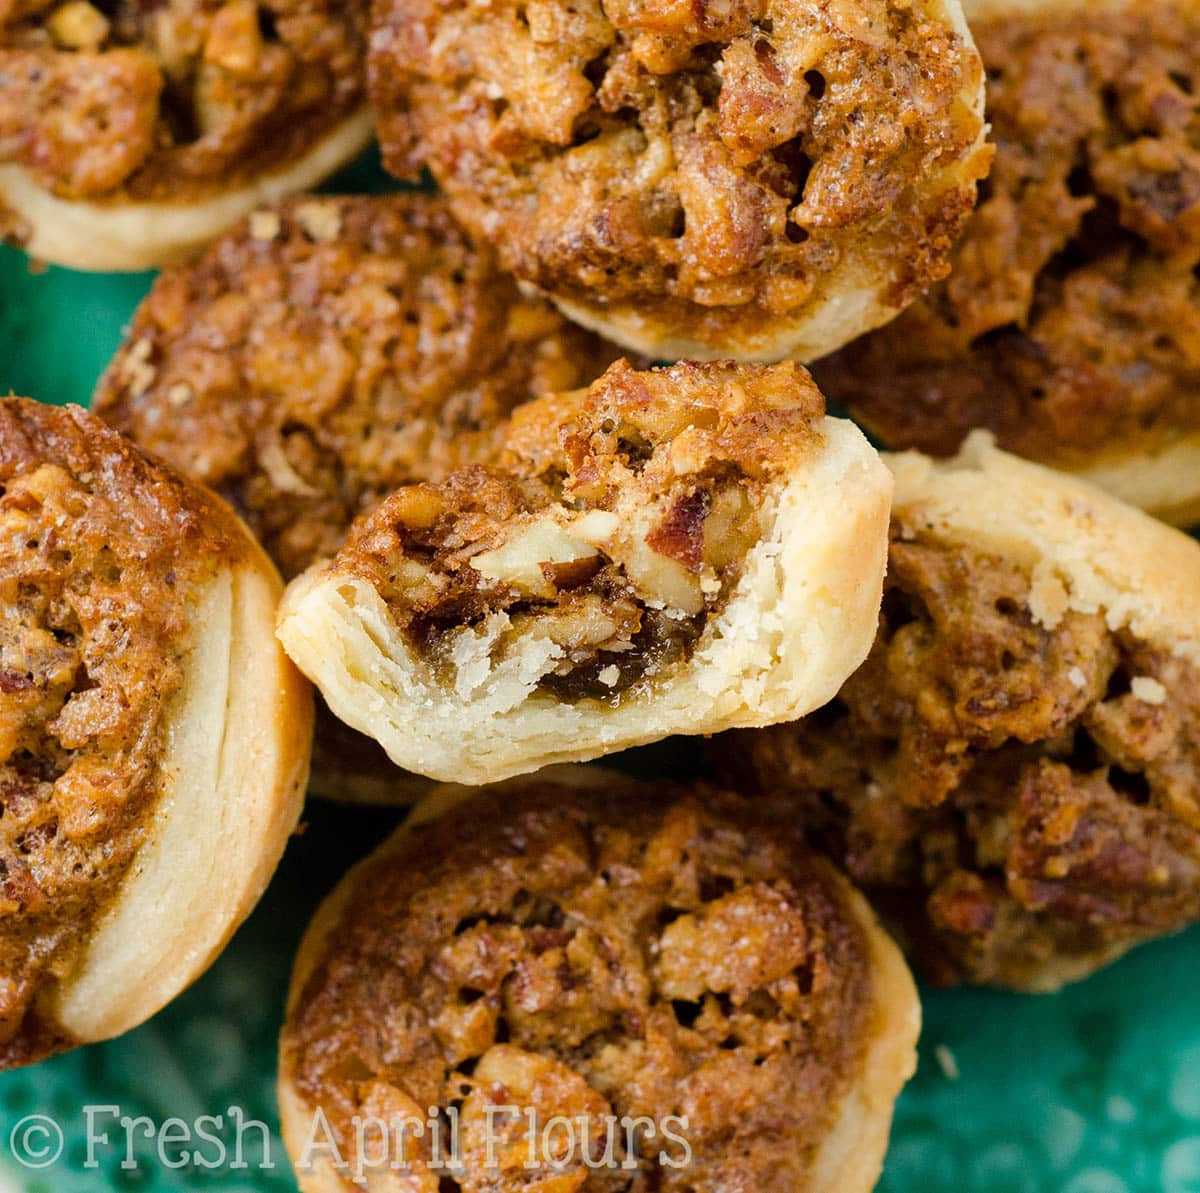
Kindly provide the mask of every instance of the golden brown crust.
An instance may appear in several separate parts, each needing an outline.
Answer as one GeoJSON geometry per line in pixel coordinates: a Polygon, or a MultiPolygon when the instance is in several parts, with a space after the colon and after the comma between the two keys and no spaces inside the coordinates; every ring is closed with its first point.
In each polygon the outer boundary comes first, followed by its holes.
{"type": "Polygon", "coordinates": [[[582,760],[679,732],[703,733],[734,724],[767,724],[823,702],[861,658],[877,609],[889,486],[886,470],[853,426],[822,417],[822,399],[800,366],[682,365],[640,373],[620,361],[587,391],[547,397],[518,409],[497,465],[462,470],[442,484],[402,488],[359,524],[333,563],[293,581],[281,611],[279,634],[288,652],[317,683],[336,714],[379,740],[398,764],[434,778],[484,783],[556,761],[582,760]]]}
{"type": "MultiPolygon", "coordinates": [[[[655,1160],[662,1141],[643,1138],[631,1154],[639,1169],[631,1179],[665,1189],[717,1187],[735,1170],[757,1188],[856,1193],[870,1188],[878,1172],[894,1098],[911,1069],[917,1024],[915,993],[898,955],[852,890],[800,844],[793,830],[761,817],[753,805],[709,788],[648,790],[619,776],[563,769],[482,792],[438,792],[433,816],[421,814],[344,880],[315,917],[297,959],[281,1046],[280,1099],[288,1151],[299,1163],[318,1107],[353,1169],[353,1115],[419,1116],[460,1098],[464,1167],[454,1180],[465,1188],[527,1188],[528,1174],[501,1164],[490,1172],[481,1129],[490,1102],[526,1103],[540,1118],[563,1114],[647,1116],[659,1124],[681,1115],[692,1160],[676,1171],[655,1160]],[[364,1020],[390,1027],[364,1033],[364,1020]],[[857,1143],[852,1159],[842,1136],[857,1143]]],[[[349,1171],[300,1167],[301,1186],[314,1193],[341,1191],[349,1171]]],[[[586,1170],[576,1157],[560,1177],[572,1189],[607,1189],[614,1173],[586,1170]]],[[[409,1152],[414,1188],[437,1187],[428,1141],[409,1152]]]]}
{"type": "MultiPolygon", "coordinates": [[[[252,633],[267,634],[278,580],[240,523],[222,503],[143,457],[127,440],[79,408],[54,408],[15,398],[0,402],[0,522],[4,547],[0,555],[0,799],[0,1066],[27,1063],[79,1036],[86,1015],[64,1014],[58,1000],[89,968],[88,952],[154,843],[165,793],[177,782],[193,783],[192,799],[206,800],[201,776],[177,763],[198,659],[213,645],[206,633],[213,602],[235,582],[265,586],[269,602],[258,605],[252,633]]],[[[307,747],[289,727],[282,762],[263,771],[264,789],[294,814],[307,747]],[[283,769],[286,794],[277,796],[274,781],[283,769]]],[[[304,733],[307,693],[277,652],[266,649],[282,685],[264,694],[264,709],[273,710],[275,697],[304,733]]],[[[103,1016],[110,1000],[123,1004],[130,983],[148,983],[155,938],[147,935],[137,977],[125,973],[93,1001],[92,1015],[103,1016]]],[[[195,968],[172,975],[172,994],[195,975],[195,968]]],[[[192,938],[193,957],[206,954],[203,933],[192,938]]]]}
{"type": "Polygon", "coordinates": [[[138,310],[123,347],[97,387],[93,409],[187,476],[215,488],[240,512],[287,579],[341,548],[351,522],[402,483],[437,479],[495,452],[503,422],[515,406],[540,394],[590,383],[614,357],[614,350],[571,326],[542,300],[526,298],[497,266],[492,251],[463,233],[439,197],[409,194],[384,197],[307,197],[262,210],[211,247],[198,261],[166,271],[138,310]]]}
{"type": "Polygon", "coordinates": [[[1200,806],[1194,797],[1200,769],[1200,546],[1083,485],[982,448],[976,457],[939,469],[910,456],[893,461],[899,479],[880,635],[867,662],[826,710],[809,721],[720,741],[715,753],[767,794],[798,801],[807,824],[904,928],[911,950],[931,977],[1043,990],[1086,975],[1145,938],[1177,930],[1200,918],[1200,806]]]}
{"type": "Polygon", "coordinates": [[[52,999],[54,1015],[69,1037],[83,1041],[111,1038],[136,1026],[162,1008],[209,967],[260,899],[296,826],[304,799],[312,730],[311,690],[267,633],[280,598],[281,582],[264,554],[243,530],[252,551],[247,566],[220,575],[199,597],[192,622],[197,644],[186,659],[184,683],[170,711],[169,748],[162,761],[163,786],[134,868],[89,939],[84,955],[52,999]]]}
{"type": "Polygon", "coordinates": [[[1172,525],[1185,528],[1200,526],[1200,431],[1183,435],[1144,451],[1124,452],[1118,448],[1097,457],[1077,474],[1123,501],[1151,513],[1172,525]]]}
{"type": "Polygon", "coordinates": [[[820,365],[817,380],[892,446],[951,455],[972,427],[991,429],[1003,447],[1034,459],[1089,474],[1147,508],[1182,519],[1200,496],[1200,472],[1193,457],[1200,432],[1200,93],[1200,5],[1191,0],[1149,5],[1141,0],[1095,4],[1035,5],[1015,16],[1011,4],[976,5],[970,16],[989,76],[988,110],[998,155],[980,205],[955,253],[953,275],[893,323],[820,365]],[[1179,467],[1164,467],[1163,458],[1180,455],[1179,467]]]}
{"type": "Polygon", "coordinates": [[[1013,553],[1033,568],[1040,613],[1052,626],[1057,611],[1105,612],[1110,629],[1126,628],[1153,646],[1200,663],[1200,584],[1196,584],[1197,548],[1195,541],[1073,476],[1033,464],[997,449],[989,436],[981,432],[970,437],[957,458],[939,462],[912,452],[883,457],[896,480],[895,515],[907,525],[934,527],[939,535],[986,552],[1013,553]],[[995,501],[995,493],[1005,493],[1005,501],[995,501]]]}
{"type": "Polygon", "coordinates": [[[814,358],[883,321],[941,275],[988,156],[982,150],[981,71],[957,0],[876,0],[852,5],[766,0],[699,8],[686,2],[490,3],[482,7],[457,0],[392,0],[374,12],[372,86],[388,168],[405,175],[427,163],[468,227],[497,240],[505,266],[554,295],[572,317],[641,352],[662,357],[814,358]]]}

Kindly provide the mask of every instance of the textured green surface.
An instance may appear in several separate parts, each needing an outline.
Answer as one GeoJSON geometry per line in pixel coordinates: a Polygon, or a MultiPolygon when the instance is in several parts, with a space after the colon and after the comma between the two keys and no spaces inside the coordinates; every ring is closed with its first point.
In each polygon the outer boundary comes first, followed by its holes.
{"type": "MultiPolygon", "coordinates": [[[[1200,931],[1148,947],[1097,977],[1056,997],[1025,998],[984,992],[926,992],[921,1070],[900,1101],[883,1191],[893,1193],[1200,1193],[1200,931]],[[946,1074],[946,1049],[959,1069],[956,1081],[946,1074]]],[[[315,807],[309,831],[294,843],[262,906],[211,973],[153,1021],[119,1041],[84,1049],[31,1069],[0,1076],[0,1192],[163,1191],[194,1189],[268,1193],[295,1188],[278,1138],[267,1148],[273,1169],[263,1169],[258,1131],[246,1130],[245,1168],[164,1167],[151,1141],[135,1139],[135,1168],[123,1170],[124,1132],[104,1118],[111,1145],[96,1148],[97,1168],[87,1169],[85,1105],[117,1105],[125,1115],[193,1121],[237,1106],[276,1127],[273,1091],[274,1048],[291,954],[311,910],[347,865],[387,833],[393,814],[315,807]],[[63,1157],[37,1174],[14,1164],[9,1141],[15,1125],[31,1113],[52,1116],[65,1129],[63,1157]]],[[[31,275],[20,255],[0,248],[0,388],[51,401],[85,402],[150,277],[91,277],[54,269],[31,275]]],[[[348,189],[378,189],[378,175],[369,160],[343,179],[348,189]]],[[[643,766],[653,772],[662,755],[642,754],[643,766]]],[[[202,1158],[215,1159],[216,1147],[201,1142],[202,1158]]],[[[222,1137],[231,1148],[235,1132],[227,1128],[222,1137]]]]}

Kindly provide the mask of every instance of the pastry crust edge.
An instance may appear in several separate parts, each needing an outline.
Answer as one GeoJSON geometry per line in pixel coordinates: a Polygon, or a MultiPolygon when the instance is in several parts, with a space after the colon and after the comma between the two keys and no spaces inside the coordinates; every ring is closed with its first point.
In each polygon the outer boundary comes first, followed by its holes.
{"type": "Polygon", "coordinates": [[[253,909],[273,875],[302,810],[309,763],[313,713],[311,688],[281,651],[270,631],[283,585],[271,563],[239,522],[248,551],[232,568],[223,569],[197,593],[192,614],[192,641],[184,667],[184,684],[167,713],[167,749],[163,764],[164,788],[155,807],[148,836],[115,897],[84,942],[72,972],[53,993],[50,1003],[56,1027],[81,1044],[114,1037],[139,1025],[177,996],[209,967],[253,909]]]}
{"type": "Polygon", "coordinates": [[[1127,629],[1143,641],[1200,665],[1200,543],[1077,476],[1058,472],[999,450],[987,432],[974,432],[956,457],[939,461],[912,451],[883,457],[896,478],[893,518],[904,529],[1009,558],[1032,576],[1031,610],[1035,618],[1051,627],[1067,609],[1083,613],[1103,612],[1110,630],[1127,629]]]}
{"type": "Polygon", "coordinates": [[[1186,528],[1200,525],[1200,430],[1184,436],[1160,448],[1105,453],[1077,470],[1077,475],[1090,481],[1119,499],[1138,507],[1175,526],[1186,528]]]}

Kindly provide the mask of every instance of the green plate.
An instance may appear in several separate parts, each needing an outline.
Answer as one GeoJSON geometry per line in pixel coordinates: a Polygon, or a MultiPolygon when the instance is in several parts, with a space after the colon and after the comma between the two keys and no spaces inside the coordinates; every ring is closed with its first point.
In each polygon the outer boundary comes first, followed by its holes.
{"type": "MultiPolygon", "coordinates": [[[[925,1019],[920,1071],[899,1102],[883,1193],[1200,1193],[1200,930],[1144,948],[1096,977],[1057,996],[1024,997],[977,991],[924,991],[925,1019]]],[[[296,1189],[278,1134],[273,1090],[275,1046],[290,960],[309,914],[347,866],[381,840],[398,815],[317,805],[310,808],[308,831],[295,839],[263,903],[210,973],[152,1021],[117,1041],[80,1050],[38,1066],[0,1076],[0,1193],[102,1193],[113,1190],[153,1193],[199,1189],[236,1193],[268,1193],[296,1189]]],[[[89,276],[56,269],[31,274],[22,255],[0,248],[0,388],[48,401],[85,403],[151,276],[89,276]]],[[[380,190],[386,185],[369,157],[338,181],[345,189],[380,190]]],[[[663,753],[642,751],[637,769],[663,775],[663,753]]]]}

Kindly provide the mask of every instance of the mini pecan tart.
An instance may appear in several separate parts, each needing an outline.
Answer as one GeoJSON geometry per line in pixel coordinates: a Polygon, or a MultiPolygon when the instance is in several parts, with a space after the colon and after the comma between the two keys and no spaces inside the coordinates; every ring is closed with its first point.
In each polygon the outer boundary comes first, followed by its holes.
{"type": "Polygon", "coordinates": [[[255,207],[313,186],[356,155],[370,140],[373,122],[365,103],[366,4],[359,0],[67,0],[0,0],[0,233],[37,258],[89,271],[155,268],[198,248],[255,207]]]}
{"type": "Polygon", "coordinates": [[[952,456],[973,428],[990,429],[1004,449],[1087,477],[1123,499],[1181,525],[1200,521],[1200,3],[1195,0],[972,0],[966,5],[989,75],[987,109],[997,147],[995,167],[955,254],[953,274],[892,324],[844,350],[818,370],[818,383],[892,447],[952,456]]]}
{"type": "Polygon", "coordinates": [[[898,926],[916,959],[932,978],[1044,990],[1084,976],[1140,942],[1200,920],[1200,544],[1084,483],[999,452],[977,437],[956,460],[938,464],[914,453],[891,458],[897,481],[889,567],[878,638],[867,662],[826,709],[796,724],[719,738],[712,746],[728,777],[796,807],[805,823],[898,926]]]}
{"type": "Polygon", "coordinates": [[[497,462],[457,471],[443,483],[403,487],[359,523],[335,559],[292,582],[281,609],[279,637],[340,718],[377,739],[397,764],[433,778],[471,783],[500,779],[556,761],[584,760],[678,733],[701,733],[791,719],[827,701],[870,649],[881,594],[891,477],[853,424],[826,417],[822,398],[800,365],[685,364],[642,372],[620,361],[588,389],[550,396],[518,408],[497,462]]]}
{"type": "Polygon", "coordinates": [[[257,901],[298,818],[306,776],[312,715],[309,689],[275,643],[271,629],[281,586],[278,575],[240,522],[223,503],[143,456],[124,438],[84,411],[6,398],[0,411],[0,1068],[30,1063],[54,1051],[119,1034],[149,1017],[204,971],[257,901]]]}
{"type": "Polygon", "coordinates": [[[347,1193],[356,1188],[507,1193],[747,1189],[762,1193],[868,1193],[878,1178],[896,1097],[915,1066],[920,1004],[901,956],[860,895],[787,824],[765,816],[763,805],[705,787],[649,786],[593,768],[557,768],[483,790],[439,789],[387,843],[349,874],[316,914],[298,953],[281,1044],[279,1099],[285,1140],[304,1193],[347,1193]]]}
{"type": "Polygon", "coordinates": [[[373,9],[370,70],[386,166],[405,177],[428,165],[467,228],[496,242],[505,268],[550,293],[571,318],[650,358],[815,359],[892,317],[948,270],[949,255],[991,156],[983,140],[983,71],[958,0],[737,0],[722,4],[672,0],[381,0],[373,9]]]}

